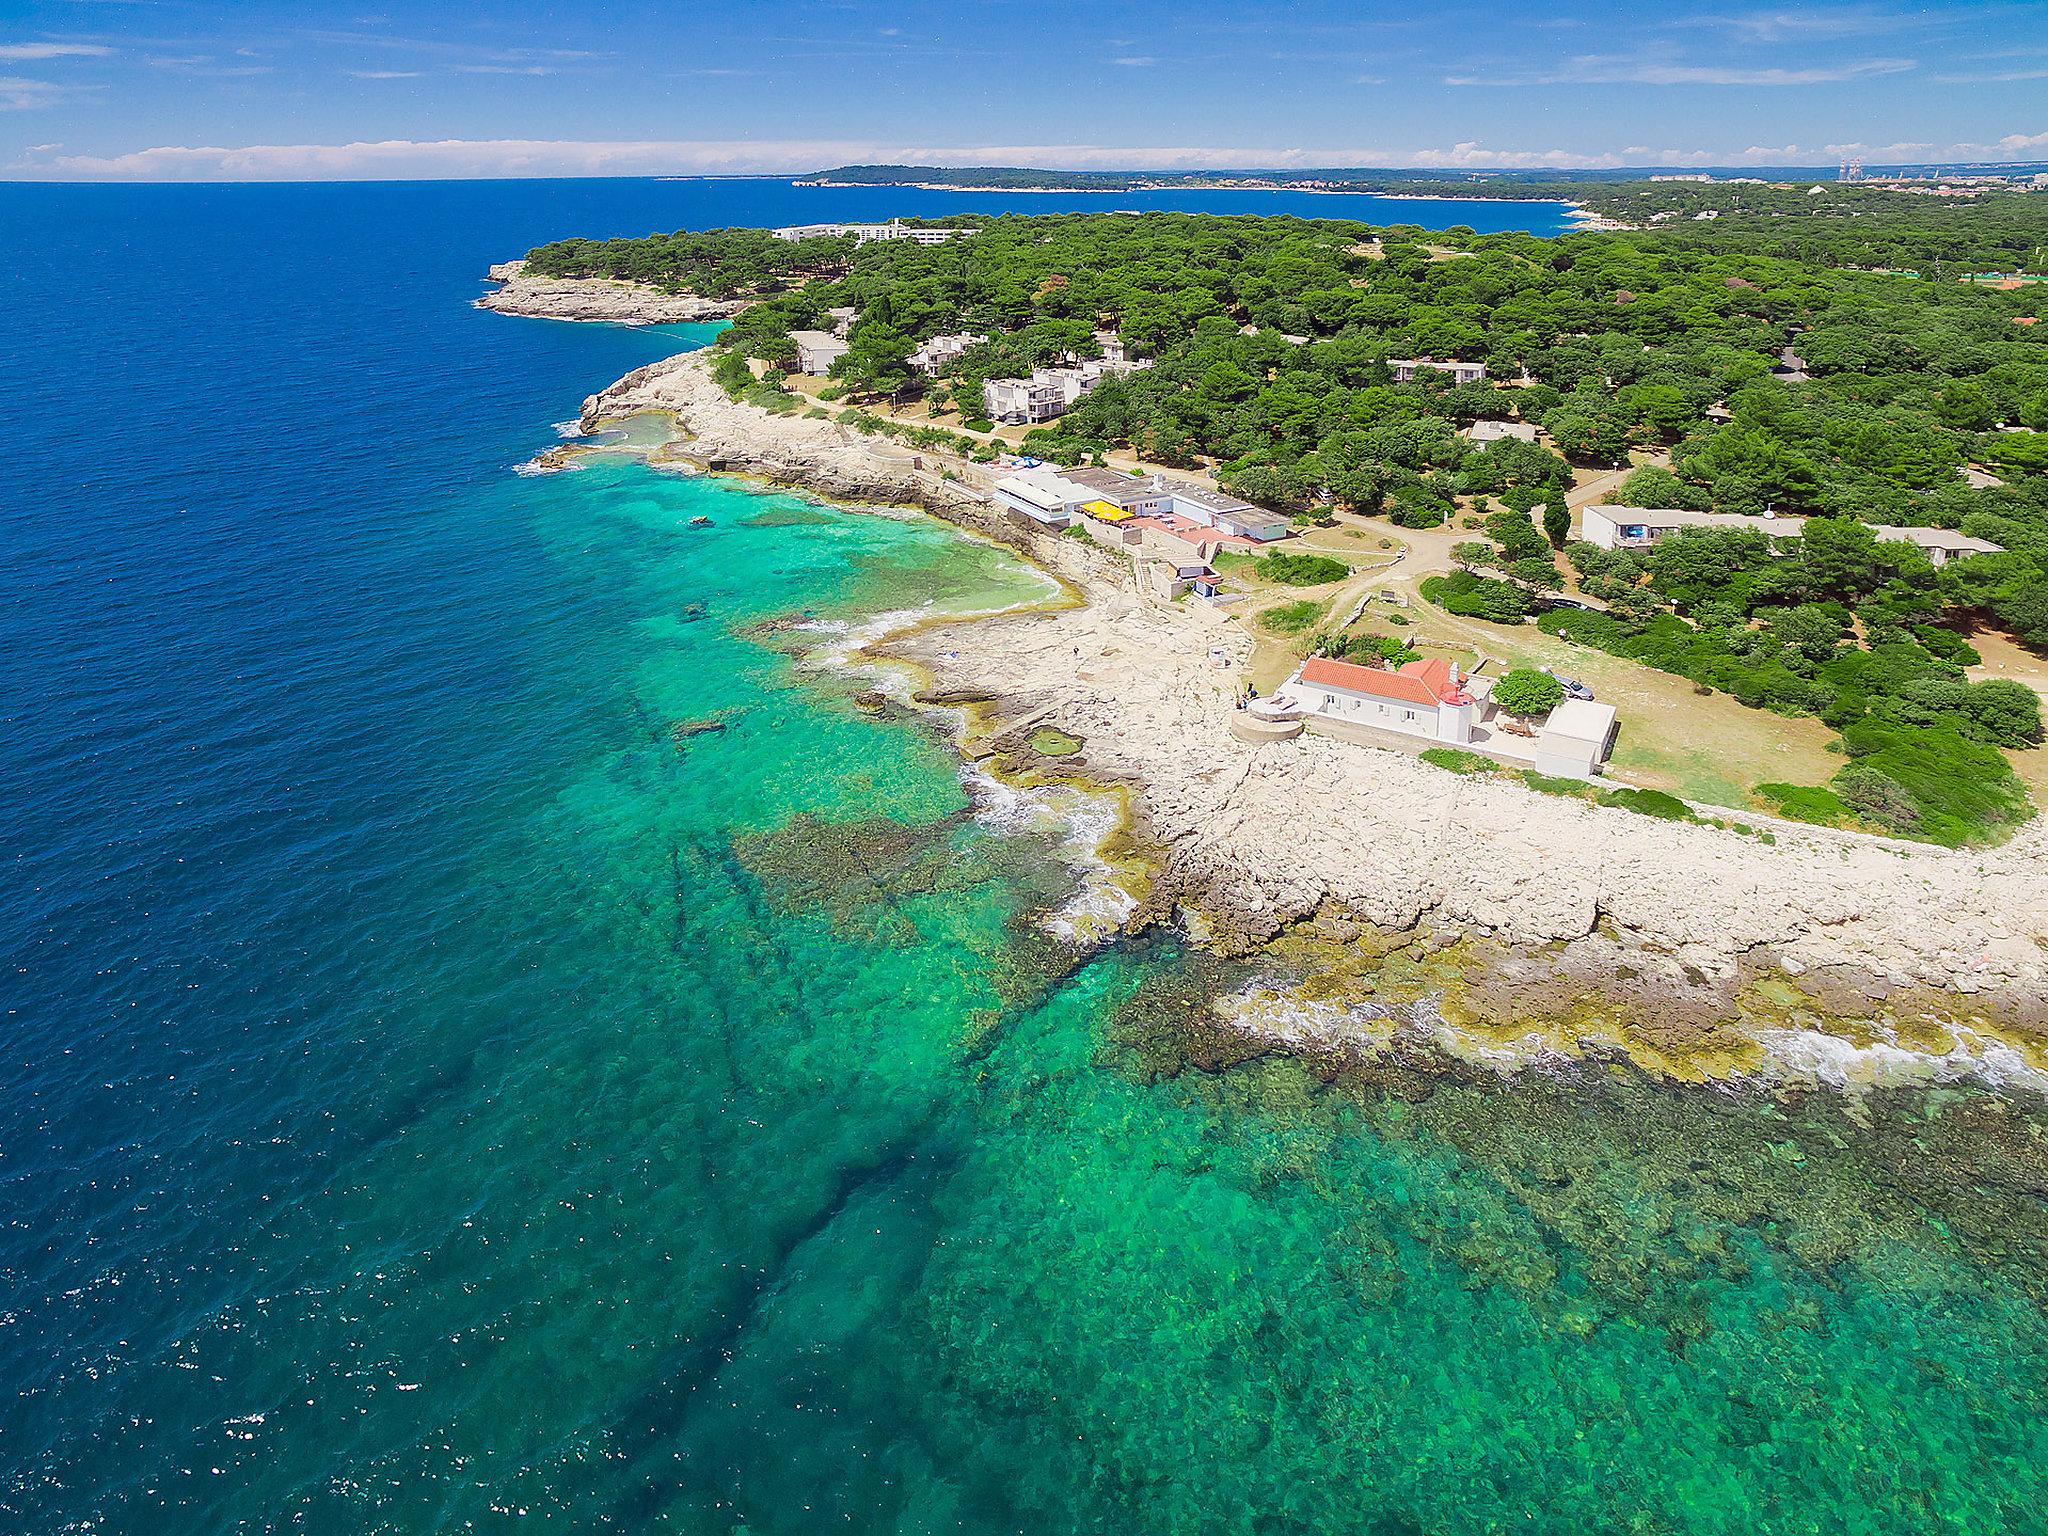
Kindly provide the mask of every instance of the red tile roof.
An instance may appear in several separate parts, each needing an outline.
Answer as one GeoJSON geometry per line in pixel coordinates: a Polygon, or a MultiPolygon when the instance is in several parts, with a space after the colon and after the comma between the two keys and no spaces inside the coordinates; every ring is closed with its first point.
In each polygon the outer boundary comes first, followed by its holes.
{"type": "Polygon", "coordinates": [[[1433,708],[1445,703],[1470,703],[1470,698],[1453,678],[1450,662],[1438,657],[1411,661],[1396,672],[1317,657],[1304,661],[1301,674],[1303,682],[1433,708]]]}

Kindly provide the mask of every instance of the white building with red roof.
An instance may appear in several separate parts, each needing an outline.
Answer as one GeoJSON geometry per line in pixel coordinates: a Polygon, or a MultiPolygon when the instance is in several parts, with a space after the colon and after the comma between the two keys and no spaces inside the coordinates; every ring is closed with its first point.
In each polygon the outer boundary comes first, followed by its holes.
{"type": "Polygon", "coordinates": [[[1309,658],[1282,689],[1310,717],[1462,745],[1471,743],[1478,702],[1454,663],[1442,658],[1418,659],[1393,670],[1318,657],[1309,658]]]}

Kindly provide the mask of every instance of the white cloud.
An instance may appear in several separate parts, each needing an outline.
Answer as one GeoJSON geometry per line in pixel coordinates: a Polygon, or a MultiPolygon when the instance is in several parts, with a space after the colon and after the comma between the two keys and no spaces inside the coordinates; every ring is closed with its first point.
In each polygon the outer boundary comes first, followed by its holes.
{"type": "MultiPolygon", "coordinates": [[[[328,145],[161,146],[118,155],[68,154],[7,166],[17,176],[120,181],[257,181],[383,179],[473,179],[515,176],[798,174],[842,163],[1035,166],[1059,169],[1186,170],[1213,168],[1311,169],[1344,166],[1456,170],[1595,169],[1629,166],[1819,165],[1856,153],[1869,160],[1945,161],[2019,159],[2048,152],[2048,133],[2011,135],[1991,143],[1871,146],[1630,147],[1598,152],[1560,148],[1498,149],[1473,139],[1442,148],[1038,145],[935,146],[886,141],[812,140],[725,141],[391,140],[328,145]]],[[[0,81],[0,105],[6,105],[7,84],[0,81]]]]}
{"type": "Polygon", "coordinates": [[[1497,75],[1470,74],[1446,76],[1445,85],[1498,87],[1524,85],[1595,84],[1698,85],[1746,87],[1787,87],[1833,83],[1906,72],[1916,68],[1915,60],[1895,58],[1877,58],[1804,68],[1697,65],[1624,54],[1620,55],[1581,55],[1553,68],[1529,72],[1508,71],[1497,75]]]}
{"type": "Polygon", "coordinates": [[[21,61],[76,57],[105,57],[112,54],[112,48],[98,45],[34,42],[14,44],[0,44],[0,60],[21,61]]]}
{"type": "Polygon", "coordinates": [[[15,76],[0,76],[0,111],[24,111],[53,106],[75,95],[75,89],[55,82],[15,76]]]}
{"type": "Polygon", "coordinates": [[[481,75],[527,76],[545,76],[557,73],[552,67],[541,65],[465,64],[456,66],[457,72],[481,75]]]}
{"type": "Polygon", "coordinates": [[[1126,67],[1144,68],[1156,65],[1158,61],[1156,57],[1150,56],[1125,56],[1112,59],[1111,63],[1117,66],[1126,67]]]}
{"type": "Polygon", "coordinates": [[[1988,83],[2008,83],[2048,79],[2048,67],[2029,69],[2016,69],[1985,73],[1963,74],[1945,74],[1934,77],[1939,83],[1948,84],[1973,85],[1988,83]]]}
{"type": "Polygon", "coordinates": [[[422,72],[417,70],[370,69],[372,70],[351,70],[344,72],[355,78],[366,80],[412,79],[421,77],[422,72]]]}
{"type": "Polygon", "coordinates": [[[1668,21],[1670,27],[1721,29],[1753,42],[1816,40],[1887,33],[1928,25],[1928,17],[1869,5],[1792,8],[1737,14],[1687,16],[1668,21]]]}

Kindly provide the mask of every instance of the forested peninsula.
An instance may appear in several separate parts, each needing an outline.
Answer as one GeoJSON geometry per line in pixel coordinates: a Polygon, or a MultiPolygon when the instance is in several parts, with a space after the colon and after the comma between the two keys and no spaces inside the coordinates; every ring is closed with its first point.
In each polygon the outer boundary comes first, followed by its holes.
{"type": "MultiPolygon", "coordinates": [[[[797,361],[791,332],[832,328],[834,310],[857,314],[827,393],[851,404],[919,399],[926,430],[985,458],[1006,445],[981,437],[984,381],[1097,354],[1106,333],[1152,366],[1112,376],[1022,444],[1063,464],[1128,453],[1155,465],[1209,469],[1225,489],[1311,524],[1342,512],[1410,528],[1469,526],[1456,573],[1428,589],[1450,611],[1508,624],[1528,621],[1785,716],[1815,716],[1837,732],[1843,768],[1830,785],[1769,785],[1761,801],[1781,813],[1957,843],[1999,837],[2032,811],[2002,752],[2041,741],[2039,697],[2023,683],[1970,677],[1979,630],[2048,646],[2048,338],[2035,322],[2046,285],[1924,276],[1961,256],[2029,274],[2048,260],[2048,195],[1997,195],[1957,208],[1898,193],[1803,199],[1797,219],[1770,217],[1763,188],[1734,187],[1721,220],[1550,238],[1298,219],[1152,213],[951,219],[973,236],[933,245],[730,230],[539,247],[528,270],[563,276],[616,277],[747,303],[720,343],[727,389],[771,406],[799,404],[780,382],[797,361]],[[1608,499],[1626,506],[1813,516],[1815,533],[1790,557],[1755,532],[1702,530],[1642,552],[1594,550],[1554,524],[1575,473],[1640,464],[1608,499]],[[1999,549],[1942,564],[1871,527],[1956,528],[1999,549]],[[1419,358],[1483,363],[1487,377],[1460,385],[1436,370],[1398,382],[1389,362],[1419,358]],[[945,333],[983,337],[926,376],[909,361],[919,342],[945,333]],[[1475,443],[1471,424],[1506,419],[1535,427],[1534,439],[1475,443]]],[[[1684,214],[1709,187],[1659,184],[1660,212],[1684,214]]]]}

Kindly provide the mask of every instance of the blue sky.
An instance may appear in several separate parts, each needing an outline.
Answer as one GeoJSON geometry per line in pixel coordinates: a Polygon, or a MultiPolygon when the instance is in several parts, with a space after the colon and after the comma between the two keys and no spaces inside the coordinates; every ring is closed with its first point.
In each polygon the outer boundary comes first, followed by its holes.
{"type": "Polygon", "coordinates": [[[0,0],[0,177],[209,179],[789,171],[868,159],[1090,167],[1347,165],[1469,167],[1828,163],[1856,154],[1868,160],[2048,159],[2048,3],[1681,5],[1669,0],[1523,0],[1514,4],[1088,0],[760,0],[732,3],[368,0],[354,7],[188,0],[0,0]]]}

